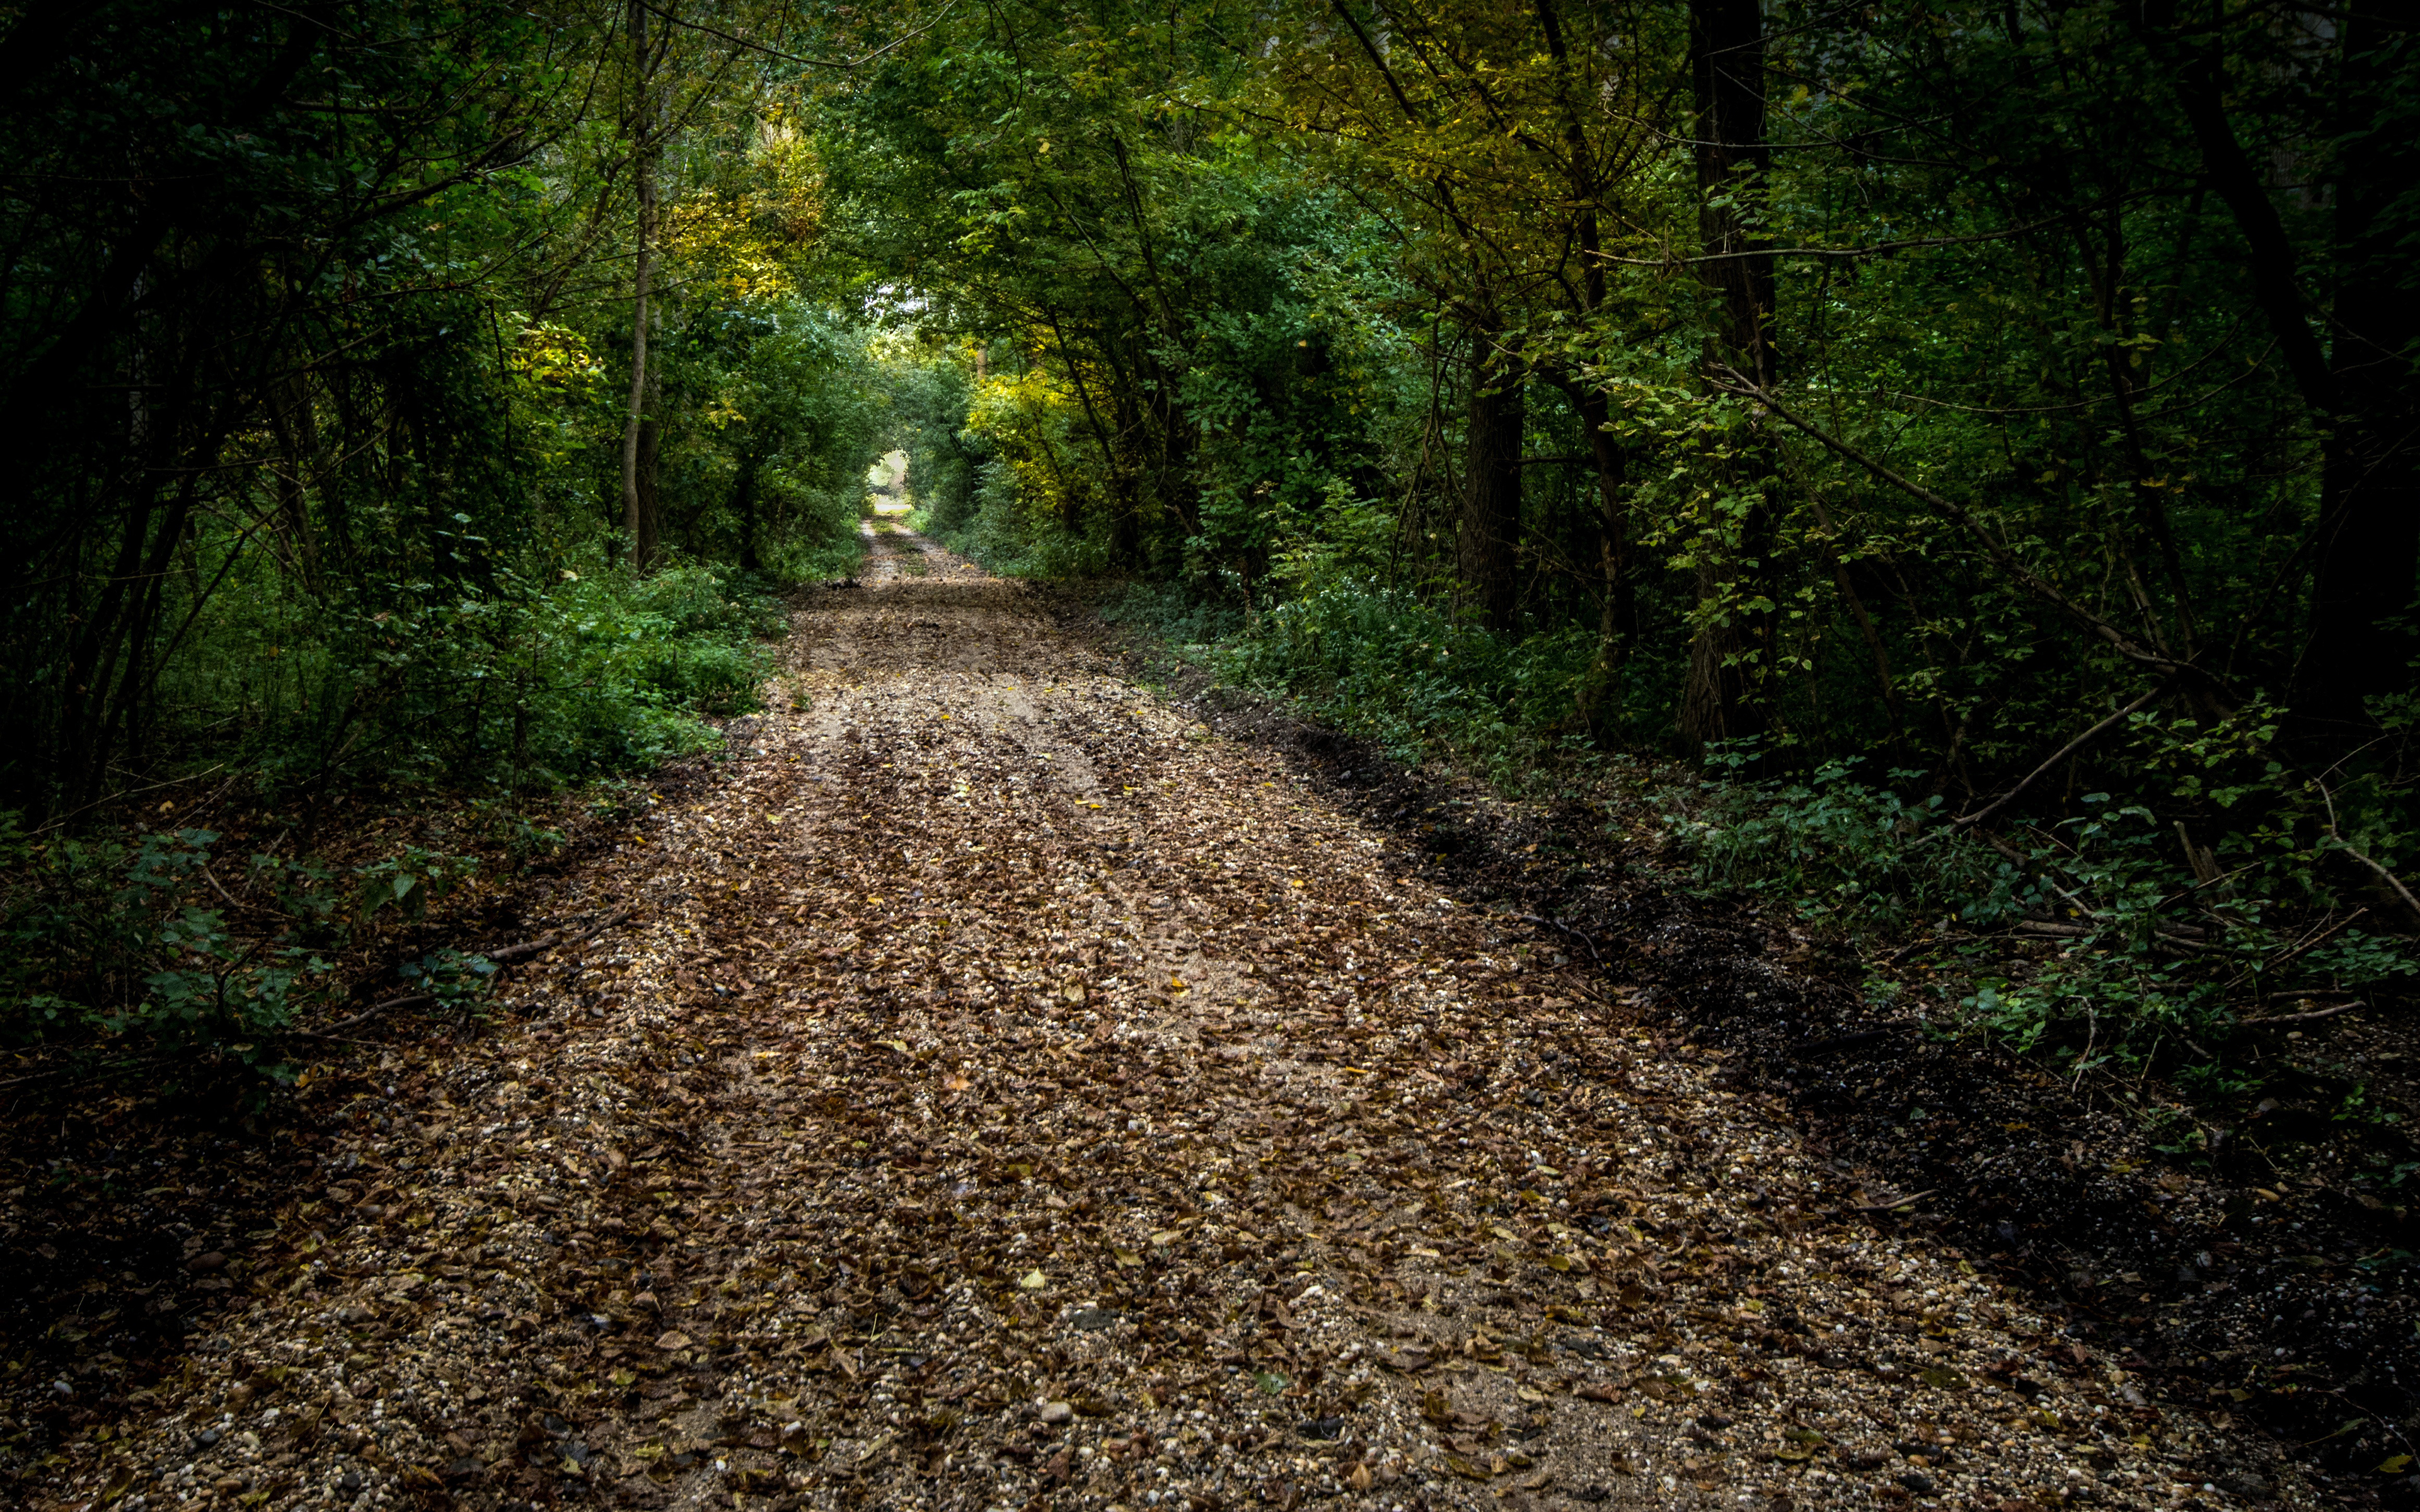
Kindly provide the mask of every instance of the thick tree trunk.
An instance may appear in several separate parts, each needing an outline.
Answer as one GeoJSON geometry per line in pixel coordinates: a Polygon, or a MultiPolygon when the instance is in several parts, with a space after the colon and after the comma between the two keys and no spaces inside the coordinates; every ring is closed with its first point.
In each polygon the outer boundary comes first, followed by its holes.
{"type": "Polygon", "coordinates": [[[2174,0],[2157,0],[2144,8],[2141,36],[2173,70],[2177,96],[2210,181],[2244,239],[2253,292],[2290,375],[2317,422],[2327,428],[2308,635],[2295,667],[2290,699],[2294,726],[2308,737],[2332,743],[2366,739],[2376,729],[2366,699],[2410,688],[2413,641],[2405,625],[2420,558],[2420,387],[2408,354],[2420,331],[2420,304],[2406,285],[2408,219],[2395,205],[2420,169],[2420,123],[2397,104],[2396,55],[2402,35],[2389,20],[2365,13],[2346,17],[2338,90],[2342,145],[2333,171],[2339,269],[2327,344],[2315,329],[2295,248],[2265,182],[2226,114],[2228,81],[2220,45],[2180,36],[2174,0]]]}
{"type": "Polygon", "coordinates": [[[1777,377],[1770,337],[1775,294],[1775,261],[1765,242],[1752,234],[1736,202],[1761,187],[1770,162],[1765,139],[1764,63],[1760,0],[1692,0],[1692,74],[1697,117],[1696,161],[1705,277],[1722,301],[1718,359],[1763,387],[1777,377]]]}
{"type": "Polygon", "coordinates": [[[2376,17],[2349,16],[2341,97],[2346,116],[2336,185],[2338,262],[2346,271],[2334,301],[2333,383],[2337,423],[2326,451],[2309,635],[2296,671],[2293,704],[2300,720],[2314,733],[2365,738],[2376,726],[2365,701],[2377,695],[2411,690],[2414,642],[2406,615],[2413,600],[2420,540],[2420,393],[2410,357],[2420,338],[2420,301],[2407,285],[2409,253],[2397,245],[2411,227],[2394,203],[2420,173],[2420,134],[2410,113],[2392,110],[2391,34],[2376,17]]]}
{"type": "Polygon", "coordinates": [[[1599,644],[1578,711],[1583,723],[1593,733],[1604,723],[1604,704],[1614,692],[1635,636],[1637,617],[1633,587],[1627,568],[1626,525],[1621,497],[1626,479],[1626,459],[1607,427],[1608,407],[1602,390],[1585,391],[1578,407],[1590,449],[1598,488],[1600,513],[1597,527],[1601,585],[1599,644]]]}
{"type": "MultiPolygon", "coordinates": [[[[1705,281],[1719,299],[1719,324],[1709,351],[1710,362],[1768,388],[1778,376],[1771,339],[1775,285],[1774,258],[1749,229],[1737,202],[1761,185],[1770,158],[1764,139],[1764,64],[1760,0],[1691,0],[1691,66],[1697,119],[1696,160],[1705,281]]],[[[1680,719],[1683,733],[1699,743],[1757,735],[1766,724],[1756,696],[1762,658],[1770,643],[1769,613],[1742,609],[1711,610],[1693,641],[1680,719]]],[[[1701,606],[1760,597],[1771,532],[1769,513],[1760,501],[1742,521],[1734,553],[1700,552],[1698,591],[1701,606]]],[[[1745,481],[1770,474],[1770,456],[1757,447],[1728,465],[1745,481]]]]}
{"type": "Polygon", "coordinates": [[[1460,574],[1488,626],[1503,632],[1516,627],[1518,607],[1517,546],[1521,522],[1522,481],[1521,455],[1526,419],[1523,381],[1518,357],[1502,350],[1490,332],[1479,332],[1474,339],[1464,516],[1458,539],[1460,574]]]}
{"type": "MultiPolygon", "coordinates": [[[[1626,482],[1626,459],[1609,429],[1609,403],[1604,389],[1567,376],[1557,380],[1577,411],[1592,462],[1598,489],[1597,552],[1600,579],[1600,644],[1576,713],[1591,732],[1602,723],[1603,708],[1628,654],[1636,622],[1634,594],[1627,568],[1626,525],[1621,493],[1626,482]]],[[[1553,0],[1535,0],[1535,8],[1549,53],[1559,68],[1558,101],[1563,115],[1567,174],[1577,212],[1575,223],[1581,260],[1580,300],[1583,318],[1594,317],[1605,306],[1607,289],[1597,206],[1600,193],[1595,157],[1577,101],[1580,93],[1568,72],[1569,50],[1553,0]]]]}

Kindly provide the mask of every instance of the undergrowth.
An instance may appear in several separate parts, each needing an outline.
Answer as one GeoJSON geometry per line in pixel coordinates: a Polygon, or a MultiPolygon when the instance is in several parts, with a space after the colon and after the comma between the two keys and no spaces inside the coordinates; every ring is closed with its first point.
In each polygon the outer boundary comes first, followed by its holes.
{"type": "MultiPolygon", "coordinates": [[[[17,814],[0,814],[0,1043],[66,1047],[99,1057],[227,1058],[281,1076],[290,1050],[282,1037],[349,990],[347,951],[386,924],[422,918],[430,903],[489,867],[517,867],[551,855],[564,840],[542,817],[551,796],[586,785],[610,804],[613,779],[721,743],[711,720],[753,711],[772,662],[765,640],[782,629],[782,612],[763,583],[727,568],[675,563],[646,577],[564,570],[549,584],[501,572],[477,590],[385,584],[384,599],[414,607],[337,616],[318,640],[288,636],[277,679],[259,679],[243,703],[248,721],[233,782],[262,811],[306,807],[334,795],[453,810],[475,843],[458,854],[412,843],[345,861],[284,852],[285,839],[231,853],[222,834],[197,825],[152,827],[140,805],[117,805],[112,821],[25,832],[17,814]]],[[[478,957],[442,949],[407,962],[394,986],[467,1011],[492,968],[478,957]]]]}

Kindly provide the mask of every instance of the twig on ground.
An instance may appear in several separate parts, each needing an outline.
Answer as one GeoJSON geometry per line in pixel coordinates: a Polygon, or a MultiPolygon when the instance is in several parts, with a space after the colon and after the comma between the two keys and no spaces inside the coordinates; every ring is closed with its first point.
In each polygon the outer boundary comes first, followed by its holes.
{"type": "Polygon", "coordinates": [[[2366,907],[2358,907],[2345,918],[2324,928],[2257,968],[2257,974],[2272,975],[2335,936],[2369,912],[2366,907]]]}
{"type": "Polygon", "coordinates": [[[438,1000],[435,995],[424,993],[407,995],[380,1002],[361,1012],[317,1031],[299,1031],[298,1037],[309,1039],[333,1039],[340,1031],[355,1027],[389,1011],[432,1003],[438,1000]]]}
{"type": "Polygon", "coordinates": [[[1932,935],[1900,948],[1882,957],[1880,964],[1884,965],[1894,965],[1929,949],[1974,940],[1980,937],[1970,933],[1945,933],[1932,935]]]}
{"type": "Polygon", "coordinates": [[[1859,1213],[1879,1213],[1894,1211],[1911,1206],[1926,1198],[1936,1195],[1939,1189],[1927,1189],[1916,1193],[1881,1203],[1852,1206],[1847,1211],[1859,1213]]]}
{"type": "MultiPolygon", "coordinates": [[[[70,1086],[84,1086],[105,1080],[112,1076],[166,1060],[166,1056],[154,1055],[143,1057],[95,1072],[82,1082],[75,1083],[70,1086]]],[[[23,1086],[92,1069],[70,1065],[30,1073],[0,1081],[0,1089],[23,1086]]]]}
{"type": "Polygon", "coordinates": [[[105,795],[91,801],[80,808],[56,816],[30,833],[40,835],[60,827],[85,812],[144,793],[199,780],[225,768],[224,762],[200,771],[105,795]]]}
{"type": "Polygon", "coordinates": [[[1514,916],[1527,922],[1554,929],[1579,940],[1588,946],[1592,959],[1601,964],[1602,958],[1593,940],[1587,934],[1573,928],[1559,920],[1528,914],[1514,916]]]}
{"type": "MultiPolygon", "coordinates": [[[[635,907],[627,907],[611,914],[580,934],[560,938],[545,937],[480,953],[492,962],[521,959],[568,945],[582,943],[634,914],[635,907]]],[[[390,1011],[437,1002],[435,994],[421,993],[402,995],[380,1002],[359,1013],[316,1031],[299,1031],[299,1038],[328,1039],[390,1011]]]]}
{"type": "Polygon", "coordinates": [[[293,916],[281,910],[261,904],[246,903],[234,897],[217,879],[206,861],[199,870],[211,887],[233,907],[279,918],[291,919],[293,916]]]}
{"type": "Polygon", "coordinates": [[[1852,1048],[1882,1039],[1900,1029],[1916,1026],[1923,1023],[1919,1018],[1907,1017],[1868,1025],[1822,1040],[1799,1042],[1791,1048],[1794,1057],[1812,1057],[1852,1048]]]}
{"type": "Polygon", "coordinates": [[[2312,1022],[2325,1019],[2366,1007],[2366,1003],[2357,1000],[2297,1013],[2239,1020],[2240,1027],[2258,1027],[2312,1022]]]}
{"type": "Polygon", "coordinates": [[[489,961],[502,963],[537,954],[567,945],[582,943],[636,913],[635,907],[625,907],[606,917],[579,935],[558,937],[556,931],[535,940],[482,952],[489,961]]]}

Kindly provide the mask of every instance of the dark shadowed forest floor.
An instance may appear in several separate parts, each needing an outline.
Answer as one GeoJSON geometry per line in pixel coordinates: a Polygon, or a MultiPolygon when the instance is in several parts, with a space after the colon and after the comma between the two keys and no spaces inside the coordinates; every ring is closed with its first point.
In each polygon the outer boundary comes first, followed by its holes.
{"type": "MultiPolygon", "coordinates": [[[[2327,1506],[2351,1495],[2229,1424],[2226,1380],[2182,1377],[2031,1280],[2018,1208],[1996,1260],[1884,1178],[1925,1173],[1839,1111],[1880,1076],[1939,1088],[1952,1119],[1998,1119],[2003,1154],[2055,1161],[2085,1130],[2015,1128],[2051,1103],[2012,1067],[1992,1079],[1911,1042],[1877,1070],[1854,1004],[1770,961],[1771,932],[1611,885],[1577,933],[1522,913],[1523,879],[1563,821],[1428,787],[1247,708],[1185,707],[1139,687],[1116,652],[1047,594],[992,579],[912,537],[879,536],[864,587],[817,590],[800,601],[771,713],[732,725],[727,758],[669,771],[628,830],[522,900],[527,933],[611,926],[508,982],[509,1015],[485,1034],[374,1025],[241,1157],[282,1174],[246,1211],[217,1211],[122,1307],[182,1341],[146,1382],[69,1368],[55,1332],[110,1321],[54,1316],[8,1384],[30,1505],[197,1506],[1299,1507],[2327,1506]],[[1460,817],[1413,824],[1413,801],[1460,817]]],[[[2146,1174],[2090,1222],[2143,1208],[2151,1247],[2187,1243],[2204,1194],[2146,1174]]],[[[24,1186],[10,1194],[14,1244],[40,1242],[24,1186]]]]}

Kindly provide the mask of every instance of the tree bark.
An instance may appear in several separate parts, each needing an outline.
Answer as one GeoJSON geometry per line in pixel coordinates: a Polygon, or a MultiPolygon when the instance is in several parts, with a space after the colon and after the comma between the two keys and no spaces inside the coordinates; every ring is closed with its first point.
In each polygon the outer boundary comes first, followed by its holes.
{"type": "MultiPolygon", "coordinates": [[[[1591,457],[1598,492],[1597,540],[1601,585],[1599,646],[1577,708],[1582,722],[1593,731],[1601,723],[1603,703],[1626,658],[1636,625],[1634,593],[1627,571],[1626,527],[1621,494],[1626,481],[1626,459],[1609,430],[1610,405],[1604,388],[1567,375],[1557,381],[1576,410],[1591,457]]],[[[1602,189],[1569,66],[1569,50],[1553,0],[1533,0],[1542,32],[1558,69],[1558,103],[1564,119],[1565,169],[1576,212],[1575,224],[1581,262],[1579,298],[1583,321],[1594,317],[1605,306],[1607,290],[1597,204],[1602,189]]]]}
{"type": "MultiPolygon", "coordinates": [[[[1775,261],[1742,212],[1740,200],[1760,189],[1770,159],[1765,140],[1764,62],[1760,0],[1691,0],[1691,68],[1696,120],[1695,154],[1703,250],[1702,275],[1718,301],[1718,322],[1709,355],[1714,368],[1729,367],[1768,391],[1778,374],[1771,340],[1775,290],[1775,261]]],[[[1699,743],[1760,735],[1767,723],[1756,694],[1761,659],[1771,644],[1770,612],[1726,609],[1709,613],[1693,640],[1679,723],[1684,735],[1699,743]]],[[[1759,599],[1770,552],[1771,517],[1760,499],[1739,523],[1740,538],[1727,561],[1712,544],[1700,555],[1698,589],[1701,608],[1719,601],[1759,599]]],[[[1735,487],[1771,473],[1769,447],[1750,448],[1727,465],[1735,487]]]]}
{"type": "Polygon", "coordinates": [[[735,489],[734,508],[740,520],[740,565],[744,570],[758,571],[762,565],[757,548],[758,523],[758,480],[762,463],[762,456],[752,449],[742,456],[735,489]]]}
{"type": "Polygon", "coordinates": [[[652,571],[660,560],[660,518],[659,486],[659,428],[658,420],[651,414],[640,421],[631,457],[636,505],[635,564],[641,572],[652,571]]]}
{"type": "Polygon", "coordinates": [[[2409,689],[2414,644],[2408,625],[2420,553],[2420,391],[2408,353],[2420,333],[2420,304],[2405,283],[2409,255],[2397,247],[2412,229],[2395,204],[2420,168],[2420,127],[2393,97],[2399,28],[2382,14],[2350,13],[2343,19],[2337,156],[2330,176],[2335,193],[2336,285],[2328,344],[2314,330],[2293,239],[2226,114],[2226,70],[2220,44],[2180,38],[2174,0],[2153,0],[2140,21],[2144,39],[2167,65],[2206,176],[2244,239],[2253,292],[2300,393],[2325,433],[2309,632],[2294,668],[2290,699],[2293,726],[2307,737],[2332,743],[2367,739],[2377,727],[2366,702],[2372,696],[2409,689]]]}
{"type": "Polygon", "coordinates": [[[1739,204],[1743,196],[1760,191],[1770,162],[1765,138],[1764,60],[1760,0],[1691,0],[1691,67],[1697,122],[1695,156],[1704,255],[1703,276],[1721,300],[1720,357],[1764,389],[1777,377],[1770,337],[1775,294],[1775,260],[1762,239],[1755,235],[1739,204]]]}
{"type": "Polygon", "coordinates": [[[1516,627],[1518,606],[1517,549],[1522,502],[1522,446],[1526,419],[1523,378],[1517,355],[1507,352],[1488,331],[1474,335],[1464,517],[1458,538],[1460,573],[1489,628],[1507,632],[1516,627]]]}
{"type": "Polygon", "coordinates": [[[2394,35],[2380,17],[2359,12],[2347,16],[2341,99],[2345,114],[2335,183],[2337,264],[2344,271],[2333,302],[2332,382],[2338,414],[2325,454],[2320,522],[2316,546],[2310,631],[2296,671],[2293,704],[2299,719],[2315,734],[2363,740],[2376,730],[2367,699],[2411,689],[2414,640],[2409,620],[2420,548],[2420,393],[2411,356],[2420,339],[2420,299],[2409,285],[2409,213],[2397,214],[2396,201],[2420,173],[2420,133],[2410,112],[2392,109],[2394,35]]]}

